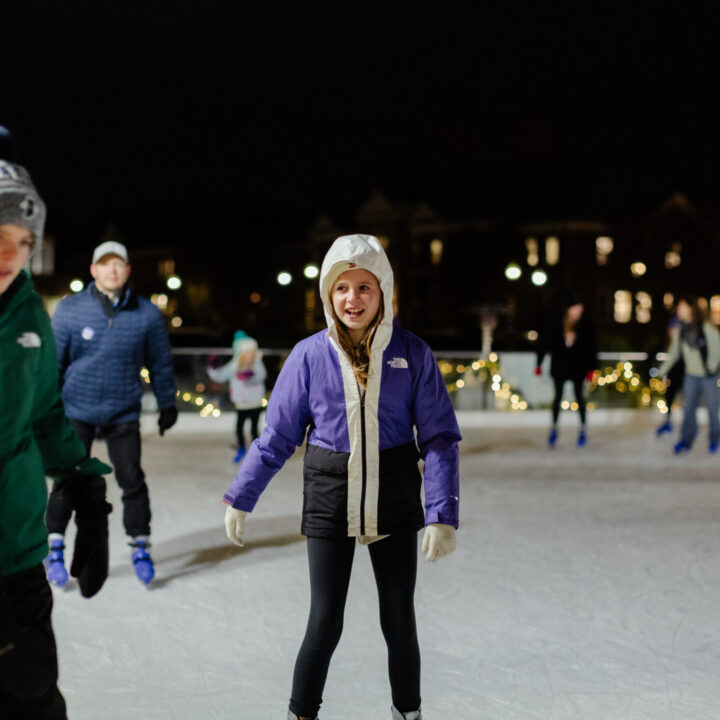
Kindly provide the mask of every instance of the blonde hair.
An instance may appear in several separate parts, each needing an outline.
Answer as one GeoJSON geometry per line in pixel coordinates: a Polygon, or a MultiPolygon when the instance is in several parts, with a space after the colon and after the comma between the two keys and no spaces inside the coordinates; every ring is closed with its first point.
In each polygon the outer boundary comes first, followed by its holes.
{"type": "Polygon", "coordinates": [[[371,347],[374,335],[384,316],[384,297],[381,289],[380,293],[380,302],[378,312],[369,325],[365,334],[358,344],[354,344],[345,326],[336,314],[332,300],[333,292],[331,288],[330,295],[330,305],[337,329],[340,345],[348,358],[358,384],[365,390],[369,374],[371,347]]]}

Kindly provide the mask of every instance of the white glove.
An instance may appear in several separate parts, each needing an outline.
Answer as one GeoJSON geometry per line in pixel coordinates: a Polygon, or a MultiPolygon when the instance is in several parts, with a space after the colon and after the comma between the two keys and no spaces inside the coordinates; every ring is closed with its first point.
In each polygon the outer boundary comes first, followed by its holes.
{"type": "Polygon", "coordinates": [[[225,514],[225,524],[227,536],[231,542],[240,547],[244,545],[243,537],[246,512],[241,510],[236,509],[228,505],[225,514]]]}
{"type": "Polygon", "coordinates": [[[441,557],[451,554],[456,549],[456,532],[453,526],[445,524],[429,524],[425,529],[421,547],[421,551],[426,554],[427,561],[434,562],[441,557]]]}

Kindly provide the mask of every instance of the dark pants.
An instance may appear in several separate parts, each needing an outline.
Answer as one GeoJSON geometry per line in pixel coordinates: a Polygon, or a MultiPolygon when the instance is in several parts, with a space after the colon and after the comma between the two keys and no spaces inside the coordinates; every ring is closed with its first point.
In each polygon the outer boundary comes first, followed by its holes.
{"type": "MultiPolygon", "coordinates": [[[[139,422],[135,421],[97,428],[92,425],[71,418],[71,422],[89,454],[94,438],[106,440],[109,457],[114,469],[115,477],[122,490],[123,512],[123,522],[128,536],[149,535],[151,515],[148,490],[145,480],[145,475],[140,466],[141,446],[139,422]]],[[[72,515],[72,508],[60,493],[52,491],[49,499],[47,515],[48,532],[64,534],[72,515]]]]}
{"type": "Polygon", "coordinates": [[[0,578],[0,717],[4,720],[67,720],[65,702],[57,686],[58,672],[56,645],[51,623],[52,595],[42,564],[32,568],[0,578]]]}
{"type": "Polygon", "coordinates": [[[250,432],[253,440],[258,438],[258,424],[260,415],[262,408],[241,409],[237,409],[236,433],[237,437],[238,447],[245,447],[243,428],[246,419],[250,419],[250,432]]]}
{"type": "Polygon", "coordinates": [[[684,377],[683,392],[684,411],[681,432],[681,440],[690,448],[697,436],[698,430],[696,414],[700,399],[704,398],[708,413],[709,425],[709,443],[716,445],[720,442],[720,394],[718,390],[718,375],[706,376],[695,376],[686,373],[684,377]]]}
{"type": "MultiPolygon", "coordinates": [[[[314,718],[319,710],[330,661],[342,633],[344,611],[356,542],[356,538],[327,539],[309,537],[307,543],[310,575],[311,605],[307,630],[296,661],[290,705],[290,710],[299,716],[314,718]]],[[[387,645],[389,673],[393,704],[403,713],[420,709],[420,656],[415,622],[414,593],[417,568],[417,532],[394,534],[368,546],[379,597],[380,624],[387,645]]]]}
{"type": "Polygon", "coordinates": [[[562,398],[564,385],[567,380],[572,382],[582,424],[584,425],[586,421],[586,407],[584,395],[584,377],[575,378],[553,377],[555,388],[555,395],[552,407],[552,418],[553,424],[557,424],[562,398]]]}

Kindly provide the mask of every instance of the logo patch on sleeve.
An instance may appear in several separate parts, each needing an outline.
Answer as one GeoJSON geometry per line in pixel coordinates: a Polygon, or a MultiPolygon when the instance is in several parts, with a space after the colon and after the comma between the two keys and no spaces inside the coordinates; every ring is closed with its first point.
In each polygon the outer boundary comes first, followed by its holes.
{"type": "Polygon", "coordinates": [[[38,334],[34,332],[24,332],[21,336],[17,338],[17,342],[23,347],[28,348],[41,347],[41,340],[38,334]]]}

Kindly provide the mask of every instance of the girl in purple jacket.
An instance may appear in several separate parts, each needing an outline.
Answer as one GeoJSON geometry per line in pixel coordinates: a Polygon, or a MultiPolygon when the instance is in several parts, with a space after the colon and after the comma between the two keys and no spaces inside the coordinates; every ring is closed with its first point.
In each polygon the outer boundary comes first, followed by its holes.
{"type": "Polygon", "coordinates": [[[223,500],[228,504],[225,521],[229,540],[242,547],[245,518],[272,477],[306,439],[302,533],[307,536],[311,594],[310,619],[296,662],[287,720],[316,719],[331,657],[340,637],[356,539],[368,546],[378,589],[381,626],[388,648],[393,720],[420,720],[420,657],[414,616],[414,592],[417,564],[417,531],[425,527],[422,550],[431,562],[454,551],[459,499],[458,455],[459,429],[441,374],[429,346],[393,321],[393,274],[386,255],[375,236],[354,235],[337,238],[321,265],[320,289],[328,328],[296,344],[279,376],[267,409],[265,430],[253,444],[223,500]],[[421,501],[420,457],[424,462],[424,510],[421,501]]]}

